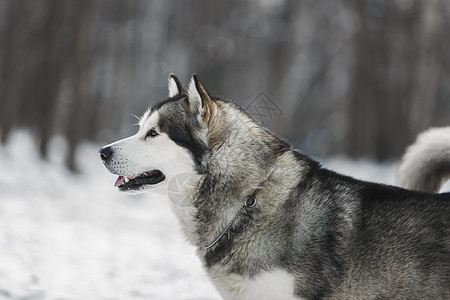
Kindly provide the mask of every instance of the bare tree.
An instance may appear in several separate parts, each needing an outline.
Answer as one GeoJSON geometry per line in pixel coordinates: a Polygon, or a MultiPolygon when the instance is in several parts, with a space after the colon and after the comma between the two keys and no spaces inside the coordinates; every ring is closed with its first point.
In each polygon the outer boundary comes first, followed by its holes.
{"type": "Polygon", "coordinates": [[[343,151],[354,157],[370,155],[382,160],[399,155],[418,132],[430,126],[447,125],[450,114],[449,88],[450,60],[448,34],[450,7],[448,0],[412,1],[341,0],[337,1],[221,1],[93,0],[0,0],[0,126],[1,138],[4,143],[14,128],[28,127],[38,139],[41,156],[46,157],[49,139],[55,133],[65,135],[69,146],[67,166],[74,171],[77,146],[84,140],[108,141],[132,133],[132,113],[138,114],[166,95],[166,76],[172,71],[187,79],[194,72],[200,73],[213,93],[226,96],[245,106],[261,92],[271,96],[283,113],[281,118],[267,121],[266,125],[312,154],[331,155],[343,151]]]}

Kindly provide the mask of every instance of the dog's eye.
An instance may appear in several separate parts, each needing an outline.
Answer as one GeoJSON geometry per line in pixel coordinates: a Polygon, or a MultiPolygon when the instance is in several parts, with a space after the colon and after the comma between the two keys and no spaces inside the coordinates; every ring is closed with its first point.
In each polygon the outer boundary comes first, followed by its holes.
{"type": "Polygon", "coordinates": [[[160,134],[156,131],[156,129],[155,128],[151,128],[147,133],[145,138],[151,137],[155,137],[156,136],[160,134]]]}

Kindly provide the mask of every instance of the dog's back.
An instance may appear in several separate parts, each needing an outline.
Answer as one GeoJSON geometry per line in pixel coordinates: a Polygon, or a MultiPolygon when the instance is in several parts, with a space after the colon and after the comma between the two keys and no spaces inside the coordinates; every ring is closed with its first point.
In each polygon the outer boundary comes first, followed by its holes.
{"type": "Polygon", "coordinates": [[[360,225],[363,230],[359,231],[360,235],[355,239],[357,246],[353,248],[356,254],[356,261],[349,265],[360,270],[351,272],[347,275],[353,278],[348,281],[359,285],[356,290],[363,291],[373,294],[380,292],[374,282],[387,287],[381,294],[388,299],[450,299],[450,194],[430,194],[388,187],[382,188],[370,184],[362,189],[366,196],[362,202],[361,211],[360,225]],[[379,279],[374,281],[375,276],[379,279]]]}
{"type": "Polygon", "coordinates": [[[301,217],[303,225],[324,220],[318,232],[327,238],[313,240],[309,240],[307,235],[303,235],[303,239],[299,244],[308,243],[308,250],[300,257],[308,257],[315,245],[321,254],[323,267],[310,270],[304,274],[314,274],[321,279],[329,275],[329,289],[324,291],[323,299],[450,299],[450,194],[435,194],[406,190],[402,188],[361,181],[323,169],[314,178],[321,185],[316,185],[315,197],[322,197],[327,199],[319,202],[327,202],[326,206],[318,206],[311,210],[319,214],[318,218],[310,219],[305,214],[301,217]]]}

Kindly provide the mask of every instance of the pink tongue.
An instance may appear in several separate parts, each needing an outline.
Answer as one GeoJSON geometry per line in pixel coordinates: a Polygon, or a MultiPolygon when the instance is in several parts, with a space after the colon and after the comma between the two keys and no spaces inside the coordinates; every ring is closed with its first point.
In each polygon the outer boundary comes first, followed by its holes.
{"type": "Polygon", "coordinates": [[[119,176],[116,181],[114,185],[116,187],[120,186],[123,182],[124,181],[124,177],[123,176],[119,176]]]}

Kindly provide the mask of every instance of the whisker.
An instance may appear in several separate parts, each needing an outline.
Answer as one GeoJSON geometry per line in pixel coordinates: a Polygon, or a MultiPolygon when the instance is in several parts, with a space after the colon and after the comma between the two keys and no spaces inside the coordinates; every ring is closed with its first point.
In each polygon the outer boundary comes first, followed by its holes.
{"type": "Polygon", "coordinates": [[[141,117],[138,116],[132,113],[130,113],[130,115],[137,119],[138,123],[139,122],[141,121],[141,117]]]}

